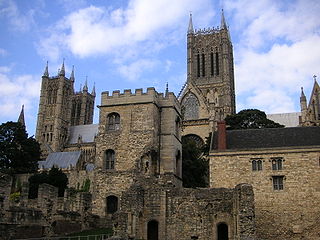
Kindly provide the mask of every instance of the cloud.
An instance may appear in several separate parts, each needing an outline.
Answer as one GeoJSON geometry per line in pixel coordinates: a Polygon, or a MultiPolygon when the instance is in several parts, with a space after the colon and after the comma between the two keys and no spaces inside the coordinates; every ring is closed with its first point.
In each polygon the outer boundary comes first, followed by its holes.
{"type": "Polygon", "coordinates": [[[40,82],[37,76],[27,75],[17,75],[11,74],[11,68],[4,66],[0,66],[0,103],[1,121],[4,121],[4,119],[10,119],[17,117],[23,103],[27,109],[37,108],[33,102],[38,101],[40,89],[40,82]]]}
{"type": "Polygon", "coordinates": [[[131,63],[127,65],[122,65],[118,67],[118,70],[121,75],[128,80],[133,81],[139,79],[139,78],[143,72],[147,72],[154,68],[157,65],[157,61],[155,61],[147,59],[138,59],[140,60],[131,63]]]}
{"type": "Polygon", "coordinates": [[[35,10],[31,9],[26,12],[26,14],[22,14],[19,10],[15,2],[11,0],[6,0],[8,1],[1,1],[0,4],[0,16],[5,17],[8,19],[9,23],[13,28],[14,30],[24,32],[30,30],[32,24],[34,24],[34,18],[35,10]]]}
{"type": "Polygon", "coordinates": [[[4,57],[5,56],[9,53],[4,49],[0,48],[0,56],[4,57]]]}
{"type": "MultiPolygon", "coordinates": [[[[211,5],[209,0],[194,1],[190,0],[185,1],[179,0],[175,1],[167,0],[148,1],[144,0],[131,0],[126,8],[108,9],[101,7],[91,6],[83,8],[71,13],[58,22],[53,26],[49,36],[45,39],[41,39],[39,46],[41,54],[45,54],[51,50],[54,50],[55,54],[49,57],[55,57],[62,49],[66,49],[76,56],[85,57],[110,53],[114,52],[122,48],[127,46],[131,48],[144,41],[160,42],[164,41],[168,38],[167,33],[172,33],[176,29],[181,29],[186,30],[188,13],[191,9],[195,14],[199,14],[199,22],[212,17],[212,14],[201,14],[207,12],[211,5]]],[[[170,44],[169,40],[166,44],[170,44]]]]}
{"type": "Polygon", "coordinates": [[[320,23],[317,19],[318,12],[320,11],[320,2],[311,0],[307,2],[301,0],[289,2],[274,1],[270,0],[254,1],[244,0],[246,1],[227,1],[226,5],[228,10],[234,14],[231,17],[233,23],[238,23],[232,25],[239,40],[235,45],[235,77],[237,97],[237,105],[242,107],[251,108],[255,107],[271,113],[276,112],[289,112],[298,110],[297,102],[298,104],[300,85],[310,89],[312,86],[312,75],[317,74],[316,72],[320,63],[320,47],[318,43],[320,40],[320,23]]]}

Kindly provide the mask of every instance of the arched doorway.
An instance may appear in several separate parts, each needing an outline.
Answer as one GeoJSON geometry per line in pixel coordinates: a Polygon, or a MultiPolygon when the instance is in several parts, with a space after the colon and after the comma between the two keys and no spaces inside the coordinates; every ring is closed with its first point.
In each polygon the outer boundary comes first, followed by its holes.
{"type": "Polygon", "coordinates": [[[224,223],[219,223],[217,227],[217,236],[218,234],[217,240],[226,240],[230,239],[228,237],[228,225],[224,223]]]}
{"type": "Polygon", "coordinates": [[[148,222],[147,231],[147,240],[158,240],[158,222],[156,220],[152,220],[148,222]]]}
{"type": "Polygon", "coordinates": [[[112,214],[116,212],[118,209],[118,197],[111,195],[106,198],[106,210],[108,214],[112,214]]]}

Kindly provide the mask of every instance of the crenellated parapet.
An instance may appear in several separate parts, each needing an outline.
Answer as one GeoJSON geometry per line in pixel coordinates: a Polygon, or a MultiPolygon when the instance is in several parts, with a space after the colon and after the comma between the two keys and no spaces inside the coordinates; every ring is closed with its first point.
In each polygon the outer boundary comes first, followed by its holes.
{"type": "Polygon", "coordinates": [[[122,92],[116,90],[111,93],[108,91],[102,92],[101,97],[101,107],[105,106],[122,105],[142,104],[151,103],[155,104],[160,107],[161,106],[173,106],[180,110],[180,105],[178,101],[173,92],[168,92],[166,95],[162,93],[158,93],[153,87],[149,87],[145,93],[142,88],[136,89],[133,93],[130,89],[126,89],[122,92]]]}

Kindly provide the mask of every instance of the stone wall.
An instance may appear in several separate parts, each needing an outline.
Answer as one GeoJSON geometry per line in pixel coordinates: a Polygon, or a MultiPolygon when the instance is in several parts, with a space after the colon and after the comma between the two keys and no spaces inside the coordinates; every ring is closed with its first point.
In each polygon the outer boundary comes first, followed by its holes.
{"type": "MultiPolygon", "coordinates": [[[[97,227],[98,222],[95,217],[91,214],[92,207],[92,201],[91,194],[82,192],[78,193],[74,192],[73,194],[67,190],[64,198],[58,198],[58,190],[56,187],[46,184],[42,184],[39,186],[38,197],[37,199],[28,199],[28,184],[22,183],[21,198],[16,202],[7,200],[0,212],[1,219],[0,224],[0,239],[25,238],[49,236],[59,235],[60,236],[68,233],[80,231],[88,228],[97,227]]],[[[3,196],[7,199],[10,193],[11,187],[11,180],[9,176],[6,180],[0,179],[1,190],[5,190],[6,193],[0,192],[1,196],[3,196]],[[4,182],[8,183],[5,186],[4,182]]]]}
{"type": "Polygon", "coordinates": [[[319,239],[320,227],[320,190],[319,186],[320,178],[320,167],[319,163],[320,155],[320,147],[300,149],[295,148],[287,149],[264,149],[253,151],[228,151],[216,153],[212,152],[210,156],[210,187],[214,188],[219,187],[224,187],[231,188],[235,186],[239,183],[248,183],[253,186],[255,197],[256,220],[257,226],[257,235],[258,239],[319,239]],[[273,178],[278,176],[283,177],[283,190],[274,190],[273,183],[273,178]],[[272,170],[272,158],[283,158],[282,170],[272,170]],[[258,171],[252,171],[252,160],[262,160],[262,170],[258,171]]]}
{"type": "Polygon", "coordinates": [[[191,239],[192,236],[202,240],[217,239],[217,228],[219,224],[223,223],[228,226],[228,233],[229,239],[255,239],[255,221],[253,195],[253,191],[251,186],[246,184],[239,185],[234,189],[185,189],[167,185],[151,179],[145,179],[135,184],[122,195],[121,202],[121,208],[115,217],[117,224],[114,232],[123,237],[132,237],[138,239],[147,239],[149,223],[154,222],[158,224],[158,235],[159,239],[174,240],[191,239]]]}

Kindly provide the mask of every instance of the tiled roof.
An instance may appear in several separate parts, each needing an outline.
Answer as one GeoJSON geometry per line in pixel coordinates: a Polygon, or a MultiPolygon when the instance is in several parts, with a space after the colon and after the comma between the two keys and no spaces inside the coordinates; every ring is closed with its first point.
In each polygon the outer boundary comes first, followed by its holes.
{"type": "MultiPolygon", "coordinates": [[[[227,142],[227,149],[250,149],[263,148],[286,147],[293,147],[316,146],[316,145],[320,146],[320,127],[294,127],[290,128],[276,128],[254,129],[232,130],[227,130],[226,134],[227,142]]],[[[217,133],[214,133],[213,149],[217,149],[217,133]]]]}
{"type": "Polygon", "coordinates": [[[74,126],[70,127],[70,129],[69,144],[73,144],[78,143],[78,139],[80,135],[82,137],[82,141],[83,143],[87,143],[94,142],[95,137],[98,133],[98,124],[89,124],[87,125],[82,125],[74,126]]]}
{"type": "Polygon", "coordinates": [[[59,168],[66,169],[70,167],[75,167],[79,160],[80,159],[81,151],[75,151],[71,152],[54,152],[49,154],[45,161],[39,161],[38,164],[40,169],[49,169],[55,166],[59,168]]]}

